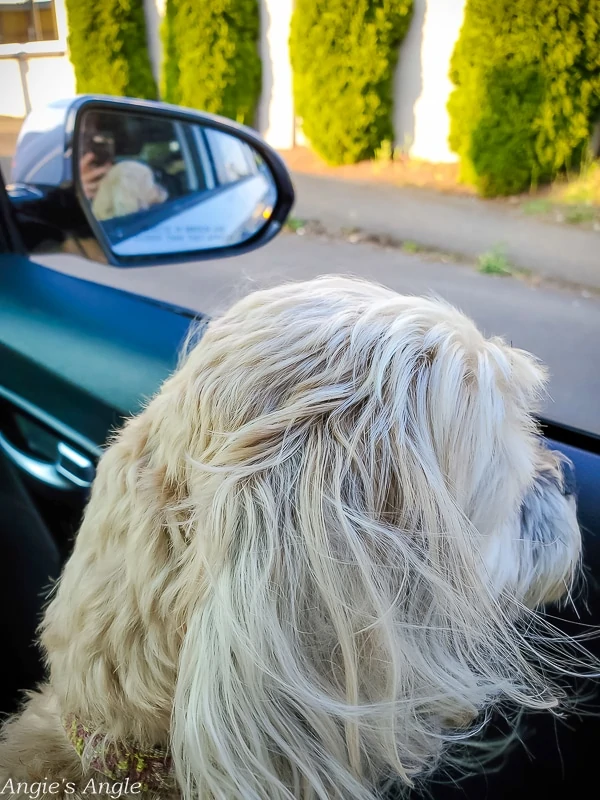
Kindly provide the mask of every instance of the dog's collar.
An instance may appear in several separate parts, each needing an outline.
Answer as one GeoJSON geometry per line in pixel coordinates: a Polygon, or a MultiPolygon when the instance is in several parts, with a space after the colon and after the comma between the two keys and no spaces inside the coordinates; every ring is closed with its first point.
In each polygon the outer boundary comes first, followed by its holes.
{"type": "Polygon", "coordinates": [[[140,791],[159,791],[174,786],[172,758],[165,750],[155,749],[141,751],[124,744],[108,744],[102,734],[96,733],[84,724],[73,714],[69,714],[62,720],[68,738],[79,756],[83,757],[85,752],[86,763],[93,769],[114,781],[125,781],[129,780],[129,784],[140,783],[140,791]]]}

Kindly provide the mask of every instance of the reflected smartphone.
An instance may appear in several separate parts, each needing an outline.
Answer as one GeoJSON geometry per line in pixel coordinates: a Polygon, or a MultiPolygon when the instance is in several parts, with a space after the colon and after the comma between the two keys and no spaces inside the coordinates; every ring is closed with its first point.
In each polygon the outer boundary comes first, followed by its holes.
{"type": "Polygon", "coordinates": [[[115,152],[115,148],[114,137],[108,133],[97,133],[92,135],[89,141],[89,152],[93,153],[95,162],[98,166],[102,166],[114,160],[115,152]]]}

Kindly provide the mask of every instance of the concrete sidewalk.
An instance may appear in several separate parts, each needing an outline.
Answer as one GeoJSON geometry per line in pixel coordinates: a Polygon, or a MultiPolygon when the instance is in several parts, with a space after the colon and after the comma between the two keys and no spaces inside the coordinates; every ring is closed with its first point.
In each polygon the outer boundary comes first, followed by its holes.
{"type": "Polygon", "coordinates": [[[297,201],[293,214],[300,219],[319,221],[328,231],[356,228],[371,234],[383,235],[475,259],[481,254],[499,245],[503,247],[511,263],[517,267],[529,270],[547,278],[567,281],[600,290],[600,232],[579,229],[572,226],[548,223],[524,215],[515,207],[468,197],[445,195],[426,190],[396,187],[377,183],[362,183],[295,173],[293,177],[297,193],[297,201]]]}

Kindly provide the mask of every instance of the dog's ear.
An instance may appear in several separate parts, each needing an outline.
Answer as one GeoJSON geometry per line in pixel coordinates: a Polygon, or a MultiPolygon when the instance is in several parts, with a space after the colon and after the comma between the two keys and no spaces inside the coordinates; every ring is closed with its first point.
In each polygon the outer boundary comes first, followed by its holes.
{"type": "Polygon", "coordinates": [[[487,348],[490,358],[497,368],[500,379],[500,387],[502,391],[514,397],[520,406],[532,415],[539,412],[548,380],[548,370],[541,362],[530,353],[524,350],[510,346],[500,338],[494,338],[487,343],[487,348]]]}
{"type": "Polygon", "coordinates": [[[188,433],[177,421],[177,391],[171,391],[176,375],[140,415],[126,422],[100,461],[89,502],[76,542],[42,626],[42,641],[51,670],[52,682],[62,708],[116,738],[136,741],[147,747],[167,742],[179,649],[183,636],[183,620],[178,617],[174,602],[178,566],[187,544],[177,507],[186,490],[185,457],[188,433]]]}

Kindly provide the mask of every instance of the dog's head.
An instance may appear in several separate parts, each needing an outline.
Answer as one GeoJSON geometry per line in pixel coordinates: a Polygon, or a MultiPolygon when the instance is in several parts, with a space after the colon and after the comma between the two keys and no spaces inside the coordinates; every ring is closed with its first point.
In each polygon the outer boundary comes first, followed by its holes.
{"type": "Polygon", "coordinates": [[[92,204],[92,209],[96,218],[102,221],[146,210],[152,206],[164,202],[168,196],[167,191],[156,182],[153,171],[148,165],[131,160],[126,160],[113,165],[102,180],[92,204]]]}
{"type": "Polygon", "coordinates": [[[521,705],[541,708],[553,705],[545,677],[530,666],[519,621],[531,608],[567,592],[579,560],[580,542],[568,465],[542,445],[533,419],[545,374],[534,358],[497,340],[486,340],[470,320],[450,306],[434,300],[402,296],[373,284],[342,278],[326,278],[253,293],[209,325],[203,337],[143,413],[126,424],[102,460],[79,537],[45,621],[43,640],[62,707],[115,736],[150,744],[171,742],[184,795],[203,797],[371,798],[378,782],[393,773],[408,781],[436,761],[449,730],[465,725],[491,703],[507,698],[521,705]]]}

